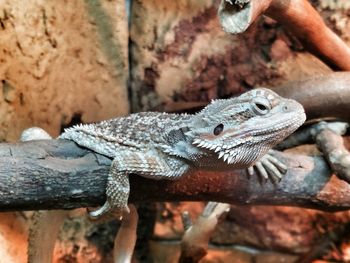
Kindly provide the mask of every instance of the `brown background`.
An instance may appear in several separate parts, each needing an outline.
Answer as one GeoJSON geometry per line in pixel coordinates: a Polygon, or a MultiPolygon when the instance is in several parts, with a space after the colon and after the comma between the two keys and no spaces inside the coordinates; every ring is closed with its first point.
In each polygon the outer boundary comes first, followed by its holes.
{"type": "MultiPolygon", "coordinates": [[[[129,31],[124,0],[39,1],[0,0],[0,141],[16,141],[23,129],[34,126],[41,126],[53,136],[58,136],[63,127],[78,122],[88,123],[126,114],[131,111],[150,110],[165,110],[172,111],[204,104],[217,97],[228,97],[257,86],[272,86],[311,75],[331,72],[328,68],[316,58],[305,52],[298,41],[273,20],[263,17],[246,32],[238,36],[227,35],[221,30],[216,13],[218,1],[204,0],[134,0],[131,11],[129,31]]],[[[292,260],[291,253],[306,251],[321,234],[314,226],[326,222],[328,227],[335,227],[350,216],[346,213],[330,214],[295,208],[234,208],[226,220],[218,229],[213,238],[216,245],[227,245],[240,244],[266,249],[273,252],[260,253],[261,258],[233,249],[212,251],[207,259],[226,257],[228,261],[240,257],[242,262],[268,262],[270,256],[275,263],[284,258],[292,260]],[[278,225],[278,236],[273,228],[278,225]]],[[[101,262],[110,259],[110,251],[116,224],[94,227],[84,219],[75,219],[66,222],[56,250],[57,262],[101,262]]],[[[195,215],[201,210],[202,204],[195,205],[186,203],[179,206],[172,204],[160,205],[155,232],[157,242],[152,240],[150,248],[153,255],[161,259],[164,255],[170,262],[170,255],[177,255],[173,245],[158,240],[177,240],[182,232],[178,214],[185,208],[195,215]]],[[[25,262],[26,237],[31,213],[2,214],[0,224],[0,257],[7,262],[25,262]]],[[[312,0],[313,4],[321,14],[328,25],[346,41],[350,43],[350,3],[346,0],[312,0]]],[[[145,216],[145,224],[150,217],[145,216]]]]}

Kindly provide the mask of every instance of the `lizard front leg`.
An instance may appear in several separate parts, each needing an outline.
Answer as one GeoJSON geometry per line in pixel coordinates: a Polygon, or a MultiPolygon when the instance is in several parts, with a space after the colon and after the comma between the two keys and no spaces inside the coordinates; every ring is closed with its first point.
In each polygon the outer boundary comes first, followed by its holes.
{"type": "Polygon", "coordinates": [[[103,206],[93,211],[88,212],[92,220],[102,220],[104,221],[116,217],[121,219],[123,214],[124,213],[129,211],[127,204],[130,190],[129,180],[128,175],[134,173],[152,179],[176,179],[182,176],[189,168],[187,164],[180,160],[165,156],[163,157],[155,151],[141,152],[127,150],[125,150],[118,153],[113,160],[108,177],[106,192],[107,199],[103,206]]]}
{"type": "Polygon", "coordinates": [[[270,177],[271,180],[278,179],[276,180],[281,180],[283,175],[287,172],[287,166],[281,161],[275,157],[273,155],[275,151],[273,150],[269,150],[269,152],[262,157],[252,166],[251,166],[247,169],[248,171],[248,175],[251,176],[254,174],[254,168],[256,168],[258,175],[262,177],[262,178],[267,181],[270,177]]]}

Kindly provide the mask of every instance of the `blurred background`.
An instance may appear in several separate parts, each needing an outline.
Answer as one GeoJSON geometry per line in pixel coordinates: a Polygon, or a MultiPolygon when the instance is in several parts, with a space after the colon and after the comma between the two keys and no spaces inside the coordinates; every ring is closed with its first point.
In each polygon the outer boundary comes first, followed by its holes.
{"type": "MultiPolygon", "coordinates": [[[[229,97],[258,86],[271,87],[310,76],[332,72],[327,66],[304,50],[299,41],[277,22],[267,17],[262,17],[245,32],[235,36],[225,33],[221,28],[217,15],[218,0],[129,0],[42,1],[0,0],[0,142],[16,142],[23,129],[34,126],[42,127],[55,138],[64,128],[77,123],[89,123],[140,111],[186,111],[204,106],[212,99],[229,97]]],[[[298,255],[309,252],[320,240],[329,238],[330,234],[342,237],[337,249],[323,248],[323,260],[350,260],[350,245],[349,212],[328,213],[298,208],[277,207],[233,207],[231,211],[219,225],[211,241],[212,247],[203,262],[294,262],[298,255]]],[[[178,243],[183,232],[180,214],[186,210],[195,218],[202,210],[205,204],[199,203],[143,204],[140,208],[139,237],[135,262],[176,262],[179,252],[178,243]]],[[[55,251],[55,262],[110,262],[113,237],[118,226],[117,222],[95,226],[85,218],[76,217],[65,221],[55,251]]],[[[25,262],[28,224],[31,220],[31,212],[0,214],[0,262],[25,262]]],[[[350,2],[346,0],[311,0],[312,4],[319,12],[328,26],[350,44],[350,2]]]]}

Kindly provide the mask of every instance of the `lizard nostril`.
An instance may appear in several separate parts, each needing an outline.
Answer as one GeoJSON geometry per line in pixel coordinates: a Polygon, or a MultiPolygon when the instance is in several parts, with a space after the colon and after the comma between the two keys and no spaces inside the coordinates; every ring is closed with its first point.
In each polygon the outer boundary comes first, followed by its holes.
{"type": "Polygon", "coordinates": [[[289,109],[290,108],[286,105],[284,105],[282,109],[284,111],[288,111],[289,109]]]}

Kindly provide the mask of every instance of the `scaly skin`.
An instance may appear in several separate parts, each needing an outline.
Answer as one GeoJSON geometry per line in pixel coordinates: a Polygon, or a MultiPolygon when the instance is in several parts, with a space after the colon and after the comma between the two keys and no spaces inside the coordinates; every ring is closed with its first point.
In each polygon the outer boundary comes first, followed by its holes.
{"type": "MultiPolygon", "coordinates": [[[[89,213],[92,219],[99,219],[109,215],[118,216],[128,210],[127,203],[130,191],[128,174],[134,173],[151,179],[178,179],[192,169],[221,170],[228,170],[240,168],[247,168],[253,165],[274,146],[280,142],[294,131],[304,122],[306,117],[302,106],[294,100],[283,98],[272,91],[264,88],[258,88],[245,93],[238,97],[224,100],[215,100],[196,115],[157,113],[153,112],[139,113],[94,124],[80,125],[68,129],[58,138],[71,140],[98,153],[113,158],[106,190],[107,200],[103,206],[89,213]]],[[[264,164],[267,169],[261,174],[267,178],[267,172],[275,176],[277,170],[274,166],[279,166],[277,161],[268,157],[257,163],[259,171],[264,164]]]]}

